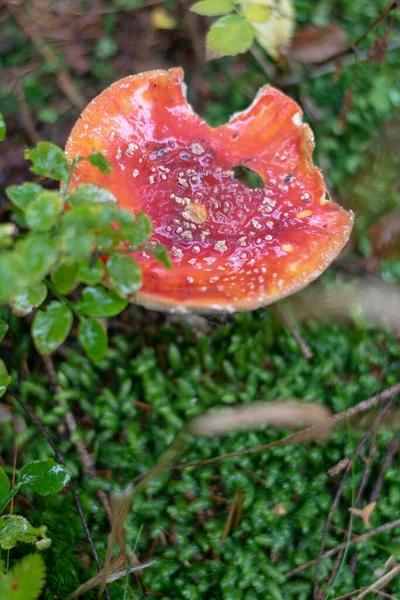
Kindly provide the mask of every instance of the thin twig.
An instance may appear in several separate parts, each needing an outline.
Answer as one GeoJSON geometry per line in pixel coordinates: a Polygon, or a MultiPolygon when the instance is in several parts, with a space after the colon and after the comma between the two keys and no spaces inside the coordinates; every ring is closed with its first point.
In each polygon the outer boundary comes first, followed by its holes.
{"type": "MultiPolygon", "coordinates": [[[[289,87],[300,84],[303,81],[320,77],[337,71],[338,66],[337,59],[334,59],[320,65],[305,73],[301,72],[296,72],[280,79],[276,82],[283,87],[289,87]]],[[[351,66],[357,63],[366,61],[368,59],[369,49],[364,49],[366,50],[359,51],[356,56],[353,52],[346,54],[340,58],[341,67],[351,66]]],[[[388,43],[387,52],[397,50],[400,46],[400,38],[394,38],[388,43]]]]}
{"type": "Polygon", "coordinates": [[[275,70],[274,66],[267,61],[263,53],[257,45],[253,44],[249,50],[265,74],[269,79],[273,81],[275,77],[275,70]]]}
{"type": "MultiPolygon", "coordinates": [[[[77,429],[77,424],[74,416],[71,411],[67,411],[65,415],[65,421],[69,432],[74,439],[75,439],[74,444],[85,475],[92,479],[97,477],[97,474],[95,464],[82,440],[73,435],[77,429]]],[[[62,390],[58,382],[57,374],[55,370],[53,362],[50,356],[44,356],[43,360],[51,387],[56,394],[60,394],[62,390]]],[[[105,512],[110,523],[112,522],[111,510],[108,498],[104,491],[97,489],[96,494],[105,511],[105,512]]],[[[61,401],[61,404],[66,405],[65,401],[61,401]]]]}
{"type": "Polygon", "coordinates": [[[39,136],[36,130],[32,116],[26,101],[22,80],[18,79],[15,86],[15,91],[17,99],[20,109],[22,120],[27,134],[31,142],[35,145],[39,142],[39,136]]]}
{"type": "MultiPolygon", "coordinates": [[[[398,527],[400,527],[400,518],[394,521],[366,532],[358,536],[349,542],[344,542],[332,549],[326,552],[321,556],[321,560],[335,555],[348,545],[349,546],[353,546],[370,538],[398,527]]],[[[316,564],[316,558],[309,561],[290,571],[286,575],[287,579],[291,578],[301,572],[316,564]]]]}
{"type": "Polygon", "coordinates": [[[391,580],[399,574],[400,574],[400,565],[397,565],[387,573],[381,577],[370,586],[361,592],[354,600],[360,600],[366,597],[367,594],[373,591],[377,591],[381,588],[389,584],[391,580]]]}
{"type": "MultiPolygon", "coordinates": [[[[323,553],[328,533],[330,528],[334,513],[341,499],[344,489],[344,485],[350,473],[351,466],[358,457],[369,438],[376,430],[378,428],[384,417],[391,408],[394,401],[394,396],[392,395],[389,399],[387,404],[378,414],[372,426],[369,430],[363,437],[355,449],[353,456],[343,476],[341,483],[337,492],[332,506],[325,524],[320,546],[316,561],[316,566],[314,576],[314,598],[318,597],[317,587],[320,563],[323,553]]],[[[344,549],[348,548],[349,542],[348,539],[345,543],[344,549]]],[[[349,527],[346,528],[348,533],[349,527]]],[[[383,392],[380,395],[382,398],[383,392]]]]}
{"type": "Polygon", "coordinates": [[[231,529],[234,515],[237,509],[238,504],[240,499],[240,491],[236,491],[231,505],[229,509],[228,515],[223,532],[221,538],[221,546],[225,543],[231,529]]]}
{"type": "MultiPolygon", "coordinates": [[[[179,470],[191,467],[196,467],[215,463],[227,459],[268,450],[282,445],[286,445],[290,443],[298,443],[299,438],[303,442],[316,438],[312,436],[313,427],[309,427],[294,433],[288,437],[278,441],[264,444],[240,451],[236,451],[207,459],[168,467],[168,470],[179,470]],[[308,431],[311,437],[308,438],[304,436],[308,431]]],[[[347,410],[336,414],[332,417],[335,423],[339,423],[357,414],[360,414],[374,407],[379,406],[380,403],[393,397],[400,393],[400,382],[393,386],[384,390],[375,396],[361,402],[347,410]]]]}
{"type": "MultiPolygon", "coordinates": [[[[22,400],[17,393],[13,393],[12,396],[20,406],[28,415],[32,421],[49,444],[54,452],[58,462],[63,465],[65,465],[65,460],[63,455],[54,442],[46,429],[40,420],[22,400]]],[[[91,533],[80,502],[78,493],[72,482],[70,480],[69,485],[77,506],[78,512],[82,522],[88,542],[92,552],[98,571],[102,571],[102,568],[94,543],[91,533]]],[[[104,593],[107,600],[111,600],[107,587],[105,588],[104,593]]]]}
{"type": "Polygon", "coordinates": [[[19,6],[10,0],[5,0],[5,4],[19,26],[36,47],[38,52],[47,63],[54,69],[59,86],[70,101],[76,108],[83,109],[87,103],[79,91],[66,68],[61,66],[58,60],[40,36],[38,36],[31,23],[21,11],[19,6]]]}
{"type": "Polygon", "coordinates": [[[384,478],[387,471],[390,467],[392,463],[394,457],[397,453],[400,447],[400,439],[393,439],[389,444],[386,456],[383,462],[381,469],[377,478],[376,483],[370,497],[369,502],[377,502],[380,497],[382,487],[384,482],[384,478]]]}
{"type": "Polygon", "coordinates": [[[400,382],[386,389],[374,396],[366,400],[360,402],[354,406],[346,410],[334,415],[334,422],[341,422],[354,416],[358,414],[363,413],[374,407],[378,406],[383,402],[392,398],[398,394],[400,394],[400,382]]]}
{"type": "Polygon", "coordinates": [[[279,315],[286,325],[292,335],[295,339],[305,359],[309,360],[313,358],[313,354],[307,343],[302,336],[298,327],[294,319],[284,308],[277,306],[275,310],[279,315]]]}

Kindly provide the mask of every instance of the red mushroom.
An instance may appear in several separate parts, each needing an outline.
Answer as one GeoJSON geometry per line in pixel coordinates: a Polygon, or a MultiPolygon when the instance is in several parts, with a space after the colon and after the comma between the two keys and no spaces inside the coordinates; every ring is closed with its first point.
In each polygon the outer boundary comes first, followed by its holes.
{"type": "Polygon", "coordinates": [[[88,155],[95,150],[103,153],[113,166],[111,174],[105,176],[86,161],[79,163],[72,178],[71,186],[89,182],[108,188],[116,197],[123,208],[134,212],[145,211],[153,221],[153,240],[164,245],[171,253],[174,269],[169,273],[148,253],[139,256],[144,282],[134,301],[150,308],[163,310],[220,311],[250,310],[272,303],[301,289],[320,275],[337,256],[349,238],[354,216],[329,199],[321,172],[312,162],[313,135],[308,125],[302,122],[302,111],[293,100],[269,85],[261,89],[252,105],[245,111],[235,115],[227,124],[214,129],[192,111],[186,100],[182,69],[176,68],[168,71],[153,71],[125,78],[113,84],[90,103],[73,129],[66,147],[69,158],[88,155]],[[251,190],[235,178],[233,168],[240,165],[249,168],[263,178],[264,188],[251,190]]]}

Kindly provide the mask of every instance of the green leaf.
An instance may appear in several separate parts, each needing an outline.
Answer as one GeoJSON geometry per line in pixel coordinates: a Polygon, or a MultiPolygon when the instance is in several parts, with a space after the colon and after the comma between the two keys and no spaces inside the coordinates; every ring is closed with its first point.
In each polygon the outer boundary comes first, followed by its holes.
{"type": "Polygon", "coordinates": [[[33,461],[24,465],[20,471],[19,478],[18,487],[25,486],[43,496],[56,493],[62,489],[69,482],[71,475],[70,471],[65,467],[55,462],[53,458],[44,460],[33,461]]]}
{"type": "Polygon", "coordinates": [[[63,200],[60,193],[52,191],[45,191],[39,195],[37,199],[27,208],[26,215],[26,221],[28,226],[33,230],[42,232],[47,231],[53,227],[57,221],[59,216],[63,209],[63,200]]]}
{"type": "Polygon", "coordinates": [[[56,246],[56,242],[49,236],[45,234],[32,234],[27,236],[24,240],[18,243],[17,247],[17,251],[24,268],[26,277],[32,283],[40,281],[45,277],[52,268],[58,259],[58,250],[56,246]]]}
{"type": "Polygon", "coordinates": [[[93,232],[78,225],[69,225],[65,230],[62,237],[63,245],[64,249],[71,259],[75,261],[79,261],[92,254],[94,247],[95,237],[93,232]]]}
{"type": "Polygon", "coordinates": [[[0,319],[0,343],[5,336],[9,328],[8,324],[2,319],[0,319]]]}
{"type": "Polygon", "coordinates": [[[111,284],[118,292],[120,294],[125,297],[138,291],[142,285],[142,272],[136,260],[130,256],[117,254],[110,258],[107,263],[107,271],[111,284]]]}
{"type": "Polygon", "coordinates": [[[99,259],[96,260],[94,264],[92,264],[92,259],[87,259],[79,263],[78,270],[78,276],[80,280],[84,283],[88,285],[95,285],[99,283],[103,279],[105,272],[105,267],[103,261],[99,259]]]}
{"type": "Polygon", "coordinates": [[[49,142],[39,142],[36,148],[25,151],[25,158],[32,161],[31,171],[36,174],[58,180],[64,179],[68,174],[69,167],[67,159],[63,151],[57,146],[49,142]]]}
{"type": "Polygon", "coordinates": [[[4,395],[6,391],[8,386],[11,382],[11,376],[9,376],[6,365],[2,359],[0,359],[0,398],[4,395]]]}
{"type": "Polygon", "coordinates": [[[59,292],[64,295],[68,294],[74,290],[79,283],[78,274],[78,265],[74,264],[71,265],[64,262],[57,265],[53,271],[51,275],[51,279],[59,292]]]}
{"type": "Polygon", "coordinates": [[[6,574],[0,574],[0,594],[1,600],[37,600],[39,597],[44,587],[46,572],[44,560],[38,552],[28,555],[23,558],[6,574]]]}
{"type": "Polygon", "coordinates": [[[125,299],[122,299],[113,292],[111,291],[107,291],[103,286],[97,286],[95,287],[88,287],[84,289],[82,295],[83,297],[80,303],[80,308],[87,316],[95,318],[109,317],[117,315],[125,309],[128,303],[125,299]]]}
{"type": "Polygon", "coordinates": [[[47,295],[47,288],[42,282],[31,286],[11,300],[10,305],[12,312],[17,316],[21,317],[30,314],[34,308],[38,308],[43,302],[47,295]]]}
{"type": "Polygon", "coordinates": [[[0,305],[8,303],[12,297],[20,292],[27,283],[27,274],[25,265],[22,257],[15,251],[8,251],[0,253],[0,305]]]}
{"type": "Polygon", "coordinates": [[[92,184],[81,184],[72,190],[72,191],[68,197],[68,203],[73,207],[83,204],[88,204],[107,203],[116,204],[117,201],[114,195],[106,188],[102,188],[92,184]]]}
{"type": "Polygon", "coordinates": [[[125,238],[131,245],[136,247],[144,245],[149,239],[151,235],[152,231],[152,224],[151,220],[145,212],[139,211],[134,222],[131,224],[124,225],[122,228],[125,238]]]}
{"type": "Polygon", "coordinates": [[[246,20],[243,16],[237,15],[229,15],[217,20],[210,28],[207,34],[206,41],[207,47],[219,56],[234,55],[246,52],[253,43],[255,33],[253,28],[246,20]]]}
{"type": "Polygon", "coordinates": [[[114,226],[109,225],[109,226],[102,227],[96,230],[96,236],[95,245],[97,250],[104,252],[106,252],[111,249],[114,249],[121,245],[122,242],[126,240],[126,236],[122,230],[116,230],[114,226]]]}
{"type": "Polygon", "coordinates": [[[163,245],[159,244],[155,244],[149,246],[144,249],[150,252],[156,260],[162,264],[166,269],[171,270],[173,266],[172,263],[171,258],[169,253],[163,245]]]}
{"type": "Polygon", "coordinates": [[[1,112],[0,114],[0,141],[4,141],[6,136],[6,126],[4,118],[1,112]]]}
{"type": "Polygon", "coordinates": [[[6,189],[6,193],[8,197],[15,206],[21,210],[24,211],[31,205],[44,190],[40,185],[33,183],[28,182],[21,185],[14,185],[10,186],[6,189]]]}
{"type": "Polygon", "coordinates": [[[251,23],[263,23],[269,19],[272,13],[272,9],[268,6],[261,4],[254,3],[243,7],[243,13],[246,19],[251,23]]]}
{"type": "Polygon", "coordinates": [[[204,16],[215,16],[224,15],[228,14],[232,12],[234,7],[232,2],[228,0],[203,0],[198,2],[197,2],[192,6],[190,10],[195,13],[204,16]]]}
{"type": "Polygon", "coordinates": [[[112,167],[110,163],[100,152],[96,151],[95,151],[89,156],[85,158],[91,163],[89,164],[91,164],[99,169],[102,173],[107,174],[111,173],[112,167]]]}
{"type": "Polygon", "coordinates": [[[0,467],[0,511],[1,513],[1,508],[7,501],[7,497],[9,493],[11,488],[9,479],[6,473],[2,467],[0,467]]]}
{"type": "Polygon", "coordinates": [[[96,361],[100,361],[105,356],[108,346],[108,338],[107,333],[103,326],[98,321],[94,320],[83,319],[80,324],[78,338],[84,348],[86,353],[91,360],[96,361]]]}
{"type": "Polygon", "coordinates": [[[0,518],[0,547],[4,550],[8,550],[13,548],[20,542],[31,544],[35,544],[39,539],[43,537],[43,528],[36,528],[32,526],[26,518],[18,515],[7,515],[0,518]]]}
{"type": "Polygon", "coordinates": [[[73,319],[73,315],[70,309],[58,301],[53,301],[47,307],[45,311],[38,311],[35,316],[32,326],[32,336],[36,347],[40,354],[45,355],[52,353],[55,350],[64,342],[68,335],[72,326],[73,319]]]}

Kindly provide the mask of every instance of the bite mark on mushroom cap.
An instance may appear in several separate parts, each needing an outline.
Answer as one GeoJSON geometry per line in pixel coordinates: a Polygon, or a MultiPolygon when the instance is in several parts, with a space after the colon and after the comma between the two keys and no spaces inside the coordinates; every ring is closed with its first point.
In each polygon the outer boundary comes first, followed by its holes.
{"type": "Polygon", "coordinates": [[[66,149],[69,158],[88,155],[95,150],[103,153],[114,167],[107,177],[85,161],[77,164],[70,187],[89,182],[108,188],[116,197],[123,208],[136,212],[143,209],[153,220],[153,240],[163,244],[170,250],[174,268],[168,272],[148,254],[136,256],[142,267],[144,279],[143,287],[133,300],[150,308],[175,311],[225,311],[250,310],[266,305],[300,290],[320,275],[337,256],[349,238],[354,216],[332,201],[327,194],[321,171],[312,163],[314,140],[309,126],[301,121],[301,110],[293,100],[270,86],[262,87],[250,108],[233,116],[227,124],[214,129],[192,111],[185,98],[182,70],[153,71],[125,78],[113,84],[89,104],[71,132],[66,149]],[[241,164],[263,177],[264,188],[250,190],[235,178],[232,168],[241,164]]]}

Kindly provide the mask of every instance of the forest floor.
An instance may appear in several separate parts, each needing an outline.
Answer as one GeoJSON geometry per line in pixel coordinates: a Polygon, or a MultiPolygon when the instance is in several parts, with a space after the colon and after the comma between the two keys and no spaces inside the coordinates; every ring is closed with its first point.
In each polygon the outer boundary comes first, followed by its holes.
{"type": "MultiPolygon", "coordinates": [[[[190,439],[175,462],[182,468],[161,472],[135,500],[124,521],[127,555],[133,564],[150,563],[146,568],[108,584],[109,598],[123,599],[293,600],[355,598],[400,598],[400,546],[399,419],[395,401],[400,391],[400,330],[358,319],[341,321],[322,319],[324,306],[294,330],[274,307],[223,318],[182,318],[131,307],[109,322],[111,345],[106,357],[95,365],[82,355],[73,337],[45,362],[33,350],[27,323],[8,315],[10,332],[0,349],[19,385],[20,399],[49,433],[71,472],[100,562],[104,563],[110,526],[107,514],[109,494],[135,481],[154,466],[188,421],[210,408],[263,400],[296,399],[324,404],[337,414],[375,396],[366,419],[343,419],[329,440],[276,447],[183,469],[184,465],[282,440],[286,432],[266,430],[190,439]],[[67,412],[73,413],[77,430],[66,427],[67,412]],[[94,469],[84,464],[86,450],[94,469]]],[[[400,76],[399,11],[375,27],[361,44],[357,65],[350,52],[342,62],[326,61],[323,66],[276,66],[264,57],[260,63],[251,55],[206,61],[203,41],[209,21],[190,12],[187,1],[94,0],[90,2],[35,0],[20,4],[7,0],[0,5],[2,71],[0,106],[8,124],[7,138],[1,147],[0,178],[1,188],[26,180],[28,171],[23,149],[45,139],[63,146],[74,123],[90,99],[119,77],[155,68],[184,67],[190,103],[212,126],[226,121],[235,112],[249,106],[259,87],[267,83],[281,88],[300,103],[316,137],[315,159],[322,168],[334,199],[356,212],[355,232],[345,252],[322,279],[325,286],[358,280],[400,284],[399,141],[400,76]],[[390,21],[392,45],[381,62],[365,60],[367,49],[384,34],[390,21]],[[172,29],[159,28],[153,12],[162,5],[173,21],[172,29]]],[[[67,488],[63,493],[48,497],[19,493],[13,511],[28,517],[33,526],[46,525],[53,544],[44,552],[48,578],[42,598],[63,600],[96,572],[96,565],[72,494],[67,488]]],[[[15,466],[54,455],[41,430],[9,394],[0,403],[0,463],[11,476],[15,466]]],[[[297,26],[338,24],[354,43],[384,11],[387,2],[295,0],[297,26]]],[[[0,217],[9,209],[4,192],[0,195],[0,217]]],[[[30,550],[20,546],[11,552],[12,561],[30,550]]],[[[81,597],[96,598],[96,589],[81,597]]]]}

